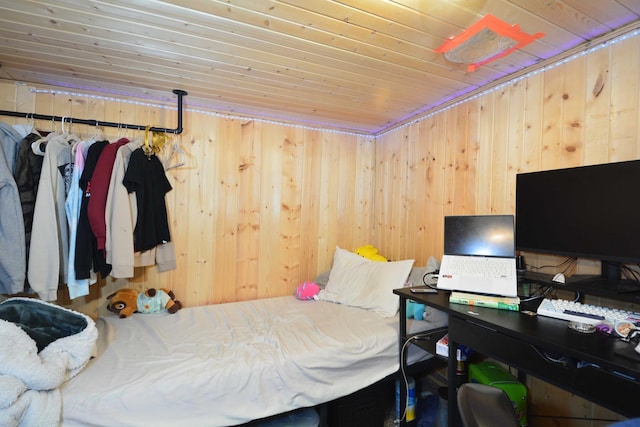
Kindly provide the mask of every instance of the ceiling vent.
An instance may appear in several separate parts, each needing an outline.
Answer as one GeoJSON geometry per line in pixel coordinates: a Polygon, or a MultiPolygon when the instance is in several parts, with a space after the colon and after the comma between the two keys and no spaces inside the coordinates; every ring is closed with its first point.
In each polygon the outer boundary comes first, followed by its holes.
{"type": "Polygon", "coordinates": [[[522,32],[517,24],[511,25],[487,13],[487,15],[460,34],[449,39],[434,51],[443,54],[448,61],[468,65],[468,71],[472,72],[481,66],[509,54],[515,50],[523,47],[544,35],[544,33],[537,33],[533,35],[522,32]]]}

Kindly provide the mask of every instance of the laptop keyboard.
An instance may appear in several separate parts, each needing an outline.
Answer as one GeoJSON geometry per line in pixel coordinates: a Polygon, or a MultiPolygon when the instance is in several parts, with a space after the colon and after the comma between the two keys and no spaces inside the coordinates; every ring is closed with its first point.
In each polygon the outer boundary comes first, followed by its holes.
{"type": "Polygon", "coordinates": [[[509,279],[513,277],[513,271],[512,266],[513,260],[509,259],[472,257],[451,257],[448,270],[452,275],[481,277],[492,278],[504,278],[509,279]]]}

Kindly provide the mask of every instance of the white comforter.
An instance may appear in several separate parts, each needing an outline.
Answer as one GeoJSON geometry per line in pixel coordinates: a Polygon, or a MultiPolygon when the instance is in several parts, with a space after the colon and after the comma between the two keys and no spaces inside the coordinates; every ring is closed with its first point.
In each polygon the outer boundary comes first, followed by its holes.
{"type": "Polygon", "coordinates": [[[107,317],[98,320],[99,342],[105,349],[86,369],[63,387],[63,426],[176,426],[231,426],[298,408],[312,406],[352,393],[398,371],[398,317],[386,318],[362,309],[320,301],[300,301],[292,296],[184,309],[175,314],[134,315],[130,318],[107,317]]]}
{"type": "Polygon", "coordinates": [[[93,320],[82,314],[39,300],[23,298],[12,298],[0,304],[1,317],[0,324],[0,426],[6,427],[21,426],[55,427],[59,425],[61,412],[61,400],[59,387],[65,381],[77,374],[85,365],[91,356],[98,333],[93,320]]]}

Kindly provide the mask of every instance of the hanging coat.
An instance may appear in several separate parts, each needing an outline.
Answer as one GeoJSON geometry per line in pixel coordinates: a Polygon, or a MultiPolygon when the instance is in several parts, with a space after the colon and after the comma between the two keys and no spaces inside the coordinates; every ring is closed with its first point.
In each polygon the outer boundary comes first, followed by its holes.
{"type": "Polygon", "coordinates": [[[69,245],[68,226],[65,211],[65,199],[71,183],[73,166],[72,151],[72,146],[64,136],[56,135],[48,140],[39,183],[34,212],[28,269],[28,280],[33,290],[45,301],[56,301],[58,285],[67,282],[68,251],[69,245]]]}
{"type": "Polygon", "coordinates": [[[26,266],[26,253],[24,224],[17,185],[13,176],[13,168],[16,152],[15,148],[20,140],[20,135],[4,123],[0,123],[0,137],[2,146],[0,148],[0,293],[15,294],[24,290],[26,266]]]}

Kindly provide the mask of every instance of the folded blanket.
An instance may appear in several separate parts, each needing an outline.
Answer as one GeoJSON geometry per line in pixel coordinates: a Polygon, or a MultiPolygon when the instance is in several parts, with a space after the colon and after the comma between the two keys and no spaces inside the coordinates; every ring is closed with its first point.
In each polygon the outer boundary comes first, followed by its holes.
{"type": "Polygon", "coordinates": [[[61,400],[58,388],[62,383],[76,375],[86,364],[92,355],[97,337],[97,331],[94,321],[86,315],[35,299],[23,298],[12,298],[0,303],[0,385],[0,425],[58,425],[61,411],[61,400]]]}

